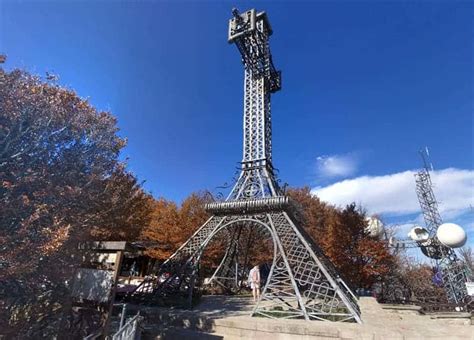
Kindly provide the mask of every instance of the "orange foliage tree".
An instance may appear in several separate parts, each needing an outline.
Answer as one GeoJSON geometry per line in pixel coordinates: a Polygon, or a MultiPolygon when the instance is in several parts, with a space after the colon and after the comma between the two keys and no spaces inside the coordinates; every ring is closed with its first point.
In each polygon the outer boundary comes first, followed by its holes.
{"type": "Polygon", "coordinates": [[[116,119],[109,112],[99,112],[74,92],[19,70],[8,72],[0,69],[0,243],[0,330],[20,338],[45,338],[66,337],[70,324],[68,302],[70,283],[73,271],[81,257],[76,254],[77,242],[94,239],[123,239],[137,236],[140,232],[139,227],[148,223],[150,198],[144,192],[134,176],[125,170],[125,165],[117,159],[126,142],[117,135],[116,119]]]}
{"type": "Polygon", "coordinates": [[[297,218],[307,232],[322,249],[339,271],[343,277],[349,280],[356,287],[370,288],[376,282],[382,280],[384,276],[389,274],[391,268],[394,264],[394,256],[390,253],[387,243],[377,238],[370,237],[365,230],[366,226],[365,214],[353,204],[349,205],[343,209],[339,209],[320,201],[318,197],[312,195],[309,188],[302,188],[298,189],[290,189],[288,193],[291,198],[298,203],[299,207],[297,218]]]}
{"type": "MultiPolygon", "coordinates": [[[[200,227],[211,217],[204,209],[205,204],[212,200],[208,194],[204,193],[193,193],[182,202],[179,206],[175,203],[164,198],[159,198],[152,203],[153,209],[150,225],[143,230],[141,238],[147,241],[151,241],[155,245],[148,248],[147,254],[161,262],[167,259],[200,227]]],[[[272,245],[268,241],[268,235],[263,235],[261,230],[252,230],[244,227],[241,232],[241,240],[239,248],[243,249],[250,245],[248,249],[244,250],[245,258],[255,264],[272,261],[273,253],[272,245]]],[[[212,270],[216,268],[220,262],[227,246],[228,238],[218,236],[225,235],[223,230],[221,234],[214,238],[208,245],[201,260],[201,266],[205,274],[209,274],[212,270]]]]}
{"type": "Polygon", "coordinates": [[[204,205],[210,200],[207,195],[200,193],[193,193],[183,201],[180,206],[173,202],[162,198],[155,200],[152,204],[151,222],[143,231],[141,235],[142,238],[149,241],[154,241],[157,245],[147,250],[148,255],[152,256],[162,262],[172,255],[210,216],[204,209],[204,205]]]}
{"type": "MultiPolygon", "coordinates": [[[[343,209],[338,209],[321,201],[311,193],[309,188],[289,189],[288,195],[296,202],[297,211],[295,216],[307,232],[322,249],[325,254],[329,257],[344,277],[358,287],[369,287],[374,283],[380,280],[388,273],[393,262],[393,257],[390,253],[386,243],[379,239],[370,237],[365,230],[366,226],[365,215],[353,204],[343,209]]],[[[142,235],[145,239],[157,241],[157,248],[149,250],[149,254],[161,261],[165,260],[172,254],[210,217],[204,210],[204,204],[209,201],[208,196],[201,194],[192,194],[179,206],[162,198],[154,202],[154,207],[152,221],[149,227],[145,229],[142,235]]],[[[271,261],[273,254],[272,244],[263,231],[243,229],[242,246],[249,238],[251,247],[248,251],[248,259],[253,263],[262,263],[271,261]]],[[[218,239],[210,243],[203,258],[203,266],[217,267],[226,246],[225,240],[218,239]]]]}
{"type": "Polygon", "coordinates": [[[440,286],[435,285],[433,282],[433,277],[435,274],[432,267],[424,263],[405,263],[401,271],[402,278],[407,288],[409,288],[411,294],[410,299],[415,300],[422,305],[427,304],[444,304],[448,303],[445,290],[440,286]]]}

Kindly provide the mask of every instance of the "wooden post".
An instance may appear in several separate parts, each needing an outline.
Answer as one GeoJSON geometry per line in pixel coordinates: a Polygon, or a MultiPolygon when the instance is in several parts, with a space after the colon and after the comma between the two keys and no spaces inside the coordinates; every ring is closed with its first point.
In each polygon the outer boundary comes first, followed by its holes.
{"type": "Polygon", "coordinates": [[[125,322],[126,308],[126,303],[123,303],[121,316],[119,329],[121,329],[123,326],[125,322]]]}
{"type": "Polygon", "coordinates": [[[103,330],[103,335],[106,336],[108,335],[109,328],[112,315],[114,302],[115,298],[118,279],[123,258],[123,252],[124,251],[120,250],[116,252],[116,258],[114,267],[114,271],[112,287],[110,296],[109,307],[108,311],[106,315],[106,319],[103,330]]]}

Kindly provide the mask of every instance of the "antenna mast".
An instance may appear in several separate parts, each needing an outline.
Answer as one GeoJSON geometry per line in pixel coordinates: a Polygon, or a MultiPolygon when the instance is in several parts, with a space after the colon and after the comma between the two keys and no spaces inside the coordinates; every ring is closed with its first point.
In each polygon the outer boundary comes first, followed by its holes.
{"type": "Polygon", "coordinates": [[[452,248],[443,245],[437,238],[436,233],[442,222],[438,207],[438,203],[434,194],[430,171],[434,168],[429,160],[429,153],[428,148],[420,151],[423,162],[423,168],[418,171],[415,175],[416,185],[416,191],[429,236],[429,240],[420,244],[422,252],[427,256],[433,259],[441,271],[444,288],[446,292],[448,301],[452,303],[460,304],[464,302],[468,296],[466,285],[467,277],[463,263],[459,260],[455,252],[452,248]]]}
{"type": "Polygon", "coordinates": [[[229,20],[228,42],[236,45],[240,53],[244,67],[245,78],[244,85],[244,113],[243,136],[243,153],[241,173],[227,200],[234,200],[271,197],[281,196],[281,191],[276,182],[272,162],[272,142],[271,109],[270,104],[271,94],[281,90],[281,72],[277,71],[273,63],[269,43],[269,37],[273,32],[265,12],[257,12],[253,9],[240,13],[235,7],[232,11],[233,18],[229,20]]]}

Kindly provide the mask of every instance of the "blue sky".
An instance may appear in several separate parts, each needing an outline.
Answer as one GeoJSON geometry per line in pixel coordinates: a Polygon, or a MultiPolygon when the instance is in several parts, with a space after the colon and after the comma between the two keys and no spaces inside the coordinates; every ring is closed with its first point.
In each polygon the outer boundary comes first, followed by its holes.
{"type": "Polygon", "coordinates": [[[282,180],[293,186],[309,186],[328,201],[338,205],[353,200],[366,206],[370,213],[380,213],[387,221],[404,224],[418,220],[419,214],[411,172],[422,164],[416,151],[427,144],[430,148],[437,178],[444,184],[435,188],[442,201],[443,214],[474,231],[472,207],[474,203],[473,140],[473,4],[468,2],[449,1],[419,2],[393,1],[270,2],[140,1],[135,2],[93,1],[7,1],[0,2],[0,53],[8,54],[7,69],[19,67],[40,75],[48,71],[59,75],[61,84],[72,88],[100,109],[109,110],[118,118],[120,134],[128,138],[128,145],[121,157],[128,158],[129,167],[154,195],[180,201],[193,191],[216,188],[231,179],[241,155],[243,72],[236,47],[227,44],[227,21],[233,6],[267,11],[274,30],[271,45],[275,65],[283,72],[283,90],[273,96],[274,161],[282,180]],[[380,190],[391,185],[397,190],[380,190]]]}

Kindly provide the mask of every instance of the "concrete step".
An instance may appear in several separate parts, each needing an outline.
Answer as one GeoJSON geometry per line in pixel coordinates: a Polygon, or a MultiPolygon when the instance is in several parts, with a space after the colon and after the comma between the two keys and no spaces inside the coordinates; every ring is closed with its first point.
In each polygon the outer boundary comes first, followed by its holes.
{"type": "Polygon", "coordinates": [[[140,308],[142,314],[145,318],[147,328],[142,339],[193,339],[216,340],[220,339],[231,340],[241,339],[260,340],[286,340],[333,339],[352,340],[419,339],[455,340],[468,339],[473,339],[474,327],[463,325],[448,325],[426,315],[404,315],[385,309],[372,298],[362,298],[360,302],[363,324],[296,320],[281,319],[275,320],[239,314],[240,304],[246,304],[245,300],[231,299],[227,300],[217,297],[215,303],[207,300],[206,307],[198,307],[193,310],[175,310],[166,308],[144,307],[140,308]],[[229,306],[230,302],[237,306],[229,306]]]}
{"type": "Polygon", "coordinates": [[[384,314],[386,313],[382,307],[382,305],[378,303],[376,299],[372,297],[360,297],[358,303],[362,313],[362,315],[373,314],[380,314],[380,313],[384,314]]]}
{"type": "Polygon", "coordinates": [[[302,320],[272,320],[264,318],[239,317],[237,318],[228,318],[215,320],[214,325],[214,329],[218,334],[223,335],[225,340],[244,339],[273,340],[320,339],[340,339],[339,329],[326,325],[322,322],[316,322],[318,327],[307,327],[313,324],[302,320]]]}
{"type": "Polygon", "coordinates": [[[142,340],[175,340],[179,339],[186,340],[223,340],[225,336],[215,333],[202,332],[195,330],[185,329],[177,327],[166,327],[162,329],[156,328],[151,328],[147,327],[142,334],[142,340]]]}
{"type": "Polygon", "coordinates": [[[358,300],[361,313],[361,317],[364,324],[381,325],[389,321],[394,322],[401,320],[400,316],[383,309],[381,304],[379,304],[375,298],[369,297],[362,297],[358,300]]]}

